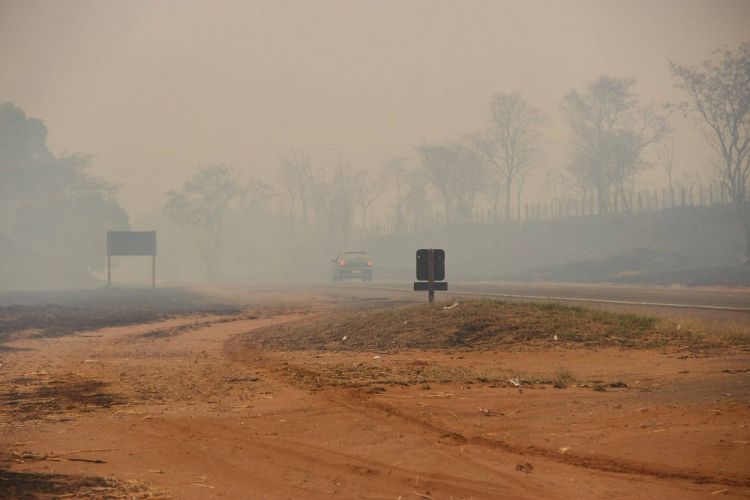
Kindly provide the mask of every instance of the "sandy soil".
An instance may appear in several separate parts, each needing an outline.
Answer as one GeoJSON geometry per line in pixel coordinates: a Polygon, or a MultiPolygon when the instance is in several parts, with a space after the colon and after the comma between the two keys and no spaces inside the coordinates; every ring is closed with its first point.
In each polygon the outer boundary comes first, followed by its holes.
{"type": "Polygon", "coordinates": [[[465,352],[421,351],[346,353],[252,350],[245,341],[259,328],[333,313],[329,308],[266,317],[185,315],[145,324],[103,328],[52,338],[19,331],[0,351],[0,498],[273,498],[463,499],[504,498],[750,498],[750,354],[731,348],[702,353],[675,348],[659,350],[570,349],[563,346],[515,352],[465,352]],[[525,380],[546,380],[567,372],[575,381],[602,380],[602,391],[573,382],[560,390],[546,383],[461,383],[343,385],[332,379],[341,366],[390,369],[399,364],[513,373],[525,380]]]}

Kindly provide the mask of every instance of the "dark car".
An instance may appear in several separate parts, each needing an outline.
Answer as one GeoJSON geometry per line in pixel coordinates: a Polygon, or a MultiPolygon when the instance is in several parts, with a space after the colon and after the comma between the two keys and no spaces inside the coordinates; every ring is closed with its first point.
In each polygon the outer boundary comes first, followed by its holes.
{"type": "Polygon", "coordinates": [[[341,252],[336,259],[332,260],[334,264],[332,271],[332,277],[333,281],[341,281],[348,278],[361,279],[364,281],[372,281],[372,261],[366,252],[357,251],[341,252]]]}

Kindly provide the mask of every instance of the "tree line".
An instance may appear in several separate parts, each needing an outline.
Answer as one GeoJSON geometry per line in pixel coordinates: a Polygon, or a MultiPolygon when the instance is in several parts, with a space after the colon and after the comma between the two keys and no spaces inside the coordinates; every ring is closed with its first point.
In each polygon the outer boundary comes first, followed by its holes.
{"type": "MultiPolygon", "coordinates": [[[[747,255],[750,260],[750,223],[747,211],[747,193],[750,168],[750,41],[735,48],[721,48],[698,66],[668,62],[675,86],[682,91],[685,101],[664,106],[643,102],[635,92],[635,79],[602,76],[564,94],[559,110],[568,128],[568,157],[562,169],[548,169],[544,154],[548,147],[549,116],[519,93],[498,93],[491,97],[488,107],[489,122],[484,128],[453,139],[424,143],[378,166],[352,166],[342,157],[327,166],[298,148],[281,155],[270,183],[220,164],[204,165],[181,188],[170,191],[162,214],[192,236],[209,280],[222,277],[222,261],[230,252],[237,263],[249,257],[231,249],[238,234],[249,227],[272,248],[284,249],[286,259],[313,245],[341,245],[369,227],[386,225],[396,234],[441,225],[469,223],[478,211],[493,220],[521,220],[526,216],[523,195],[534,170],[547,170],[546,180],[559,197],[573,198],[583,211],[605,217],[633,212],[640,174],[659,165],[669,179],[668,193],[674,193],[675,146],[669,119],[679,114],[700,134],[715,154],[703,170],[708,184],[719,186],[720,192],[735,205],[747,238],[747,255]]],[[[66,267],[92,271],[101,270],[106,256],[100,242],[105,231],[128,229],[130,219],[117,200],[117,186],[89,174],[93,156],[84,153],[53,155],[46,145],[47,130],[41,120],[28,117],[11,103],[0,104],[0,241],[4,262],[0,274],[6,280],[16,271],[14,262],[39,262],[52,255],[66,267]]]]}
{"type": "MultiPolygon", "coordinates": [[[[395,157],[376,169],[354,168],[342,161],[327,169],[315,164],[303,150],[294,150],[280,158],[273,186],[253,178],[243,184],[227,166],[211,165],[205,167],[179,191],[171,191],[165,213],[194,234],[209,269],[217,252],[224,217],[231,218],[246,202],[286,211],[287,242],[292,249],[309,243],[311,235],[325,234],[331,241],[346,241],[355,229],[365,230],[368,226],[386,225],[394,232],[417,231],[434,225],[437,218],[443,226],[472,221],[478,210],[492,220],[521,220],[528,216],[528,207],[522,211],[522,195],[531,171],[545,168],[546,131],[550,118],[519,93],[497,93],[489,102],[490,123],[483,129],[453,140],[417,145],[412,156],[395,157]],[[386,221],[373,219],[373,208],[377,202],[387,203],[386,221]]],[[[669,122],[670,114],[679,113],[698,131],[716,154],[704,170],[710,183],[718,185],[736,207],[747,234],[747,255],[750,260],[750,228],[746,206],[750,161],[750,41],[734,49],[722,48],[697,67],[668,61],[675,86],[683,91],[686,101],[662,106],[642,102],[635,92],[636,79],[602,76],[565,94],[559,108],[569,130],[568,159],[563,169],[548,172],[548,180],[578,202],[582,212],[601,215],[628,214],[644,206],[634,206],[638,175],[659,165],[668,176],[670,196],[674,197],[674,140],[669,122]],[[648,161],[654,155],[659,162],[648,161]]]]}

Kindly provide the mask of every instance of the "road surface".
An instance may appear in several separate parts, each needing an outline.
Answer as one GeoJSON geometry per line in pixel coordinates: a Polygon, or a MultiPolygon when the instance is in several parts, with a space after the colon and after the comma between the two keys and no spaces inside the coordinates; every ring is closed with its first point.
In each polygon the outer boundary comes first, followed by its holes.
{"type": "MultiPolygon", "coordinates": [[[[505,300],[558,301],[572,305],[589,306],[621,311],[632,311],[644,313],[657,312],[674,316],[697,316],[707,319],[729,319],[750,323],[750,290],[732,289],[645,287],[605,284],[574,284],[544,283],[538,284],[490,282],[449,283],[449,292],[435,292],[438,300],[457,296],[492,297],[505,300]]],[[[375,282],[371,283],[313,284],[283,285],[294,287],[309,287],[335,295],[343,294],[363,298],[386,297],[395,301],[421,302],[427,300],[427,292],[414,292],[412,282],[375,282]]]]}

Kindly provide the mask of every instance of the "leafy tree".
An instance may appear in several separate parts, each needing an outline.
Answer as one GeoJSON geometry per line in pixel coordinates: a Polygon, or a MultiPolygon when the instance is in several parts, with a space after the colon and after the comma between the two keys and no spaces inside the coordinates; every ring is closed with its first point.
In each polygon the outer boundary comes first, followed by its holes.
{"type": "Polygon", "coordinates": [[[5,103],[0,106],[0,177],[4,180],[0,184],[0,202],[8,203],[24,197],[52,180],[50,174],[55,172],[55,158],[46,146],[47,130],[41,119],[27,118],[24,112],[10,103],[5,103]]]}
{"type": "Polygon", "coordinates": [[[243,208],[247,201],[260,196],[267,191],[259,181],[252,181],[247,185],[242,185],[234,175],[232,169],[224,165],[213,164],[200,168],[194,177],[186,182],[181,191],[172,190],[168,194],[169,198],[164,208],[165,214],[193,235],[205,264],[207,280],[213,281],[221,277],[221,251],[225,231],[235,228],[238,222],[234,216],[243,208]]]}
{"type": "Polygon", "coordinates": [[[746,257],[750,262],[750,225],[745,204],[750,173],[750,42],[744,42],[735,50],[724,48],[713,53],[714,56],[720,56],[720,60],[710,59],[697,66],[680,65],[670,61],[670,71],[677,80],[676,86],[689,94],[691,100],[682,104],[681,108],[692,125],[701,133],[708,144],[714,149],[721,161],[721,170],[723,179],[744,223],[747,237],[746,257]]]}
{"type": "Polygon", "coordinates": [[[570,166],[573,175],[588,179],[595,192],[599,213],[610,213],[620,197],[623,206],[628,208],[628,197],[625,192],[627,184],[631,183],[637,174],[649,166],[643,159],[643,153],[647,147],[660,141],[669,131],[666,120],[654,111],[654,106],[641,106],[637,97],[632,90],[636,80],[630,79],[620,79],[604,76],[588,85],[584,94],[574,90],[565,95],[563,103],[563,112],[570,125],[573,135],[573,160],[570,166]]]}
{"type": "Polygon", "coordinates": [[[540,110],[532,106],[519,94],[506,94],[500,93],[493,96],[490,105],[492,125],[486,134],[484,140],[479,143],[485,158],[493,165],[503,181],[505,189],[505,217],[510,220],[511,208],[511,194],[513,183],[517,180],[519,203],[520,205],[520,190],[528,171],[537,165],[542,149],[542,136],[540,131],[547,120],[540,110]]]}
{"type": "MultiPolygon", "coordinates": [[[[116,199],[117,187],[89,174],[92,161],[91,155],[80,153],[56,156],[46,146],[47,128],[41,120],[27,117],[23,111],[10,103],[0,104],[0,223],[0,233],[5,233],[38,259],[37,270],[50,263],[45,272],[70,276],[76,274],[81,277],[89,271],[103,270],[106,259],[104,236],[107,230],[122,230],[128,228],[128,216],[116,199]]],[[[66,286],[76,284],[47,282],[40,286],[66,286]]],[[[26,276],[33,276],[37,269],[18,271],[26,276]]],[[[12,255],[2,259],[15,259],[12,255]]]]}
{"type": "Polygon", "coordinates": [[[90,157],[86,155],[74,155],[61,160],[78,173],[78,178],[52,192],[48,191],[49,186],[37,191],[34,197],[18,205],[12,234],[24,242],[28,243],[41,254],[55,253],[68,262],[76,262],[83,270],[100,271],[105,268],[106,256],[104,241],[104,236],[108,230],[128,230],[128,214],[120,206],[116,198],[117,188],[100,179],[89,177],[84,170],[90,166],[90,157]]]}

